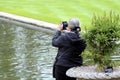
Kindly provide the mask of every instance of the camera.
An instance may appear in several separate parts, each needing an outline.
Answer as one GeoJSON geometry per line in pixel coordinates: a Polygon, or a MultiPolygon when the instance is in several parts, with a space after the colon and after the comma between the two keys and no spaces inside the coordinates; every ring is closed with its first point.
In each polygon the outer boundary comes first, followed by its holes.
{"type": "Polygon", "coordinates": [[[66,30],[66,28],[68,25],[67,21],[62,21],[63,29],[64,30],[66,30]]]}

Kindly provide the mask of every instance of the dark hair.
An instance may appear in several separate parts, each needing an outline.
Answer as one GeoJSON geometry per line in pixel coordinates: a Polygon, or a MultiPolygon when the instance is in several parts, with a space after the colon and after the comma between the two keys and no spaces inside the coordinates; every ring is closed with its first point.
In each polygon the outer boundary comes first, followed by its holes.
{"type": "Polygon", "coordinates": [[[71,29],[71,31],[75,31],[80,32],[81,30],[81,28],[79,27],[73,27],[75,28],[71,29]]]}

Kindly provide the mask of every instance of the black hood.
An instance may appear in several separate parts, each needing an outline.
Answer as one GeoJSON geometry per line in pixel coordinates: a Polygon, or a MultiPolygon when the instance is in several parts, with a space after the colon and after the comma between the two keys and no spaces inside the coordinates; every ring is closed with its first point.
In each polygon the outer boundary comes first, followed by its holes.
{"type": "Polygon", "coordinates": [[[68,34],[66,35],[71,43],[74,44],[79,42],[80,40],[79,33],[72,32],[68,32],[70,33],[66,33],[68,34]]]}
{"type": "Polygon", "coordinates": [[[79,35],[79,33],[71,32],[66,35],[68,38],[71,44],[71,46],[72,46],[76,49],[73,49],[77,51],[76,52],[82,51],[80,52],[84,51],[84,50],[86,47],[86,41],[85,40],[80,38],[79,35]]]}

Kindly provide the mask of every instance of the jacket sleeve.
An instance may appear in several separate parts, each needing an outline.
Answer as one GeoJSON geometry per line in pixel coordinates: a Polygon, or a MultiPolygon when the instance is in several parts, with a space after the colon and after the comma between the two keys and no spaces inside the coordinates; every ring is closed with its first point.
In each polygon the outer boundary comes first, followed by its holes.
{"type": "Polygon", "coordinates": [[[65,36],[61,35],[61,31],[57,31],[54,36],[52,40],[52,45],[56,47],[60,47],[64,46],[65,42],[64,41],[64,37],[65,36]]]}

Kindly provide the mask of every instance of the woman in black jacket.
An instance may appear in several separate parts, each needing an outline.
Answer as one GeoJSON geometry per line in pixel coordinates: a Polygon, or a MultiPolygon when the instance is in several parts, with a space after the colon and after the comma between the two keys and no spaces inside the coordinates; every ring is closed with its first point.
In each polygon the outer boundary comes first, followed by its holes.
{"type": "Polygon", "coordinates": [[[84,50],[86,48],[86,44],[84,40],[80,38],[79,34],[80,28],[79,24],[80,25],[78,18],[77,20],[77,18],[73,18],[69,20],[68,26],[67,26],[65,31],[64,32],[63,34],[63,27],[62,23],[60,26],[59,24],[58,30],[55,34],[52,40],[52,45],[58,48],[58,52],[56,58],[53,69],[53,75],[56,79],[57,80],[76,80],[76,78],[72,78],[67,76],[66,73],[67,70],[72,67],[81,66],[83,61],[81,55],[80,55],[84,50]]]}

